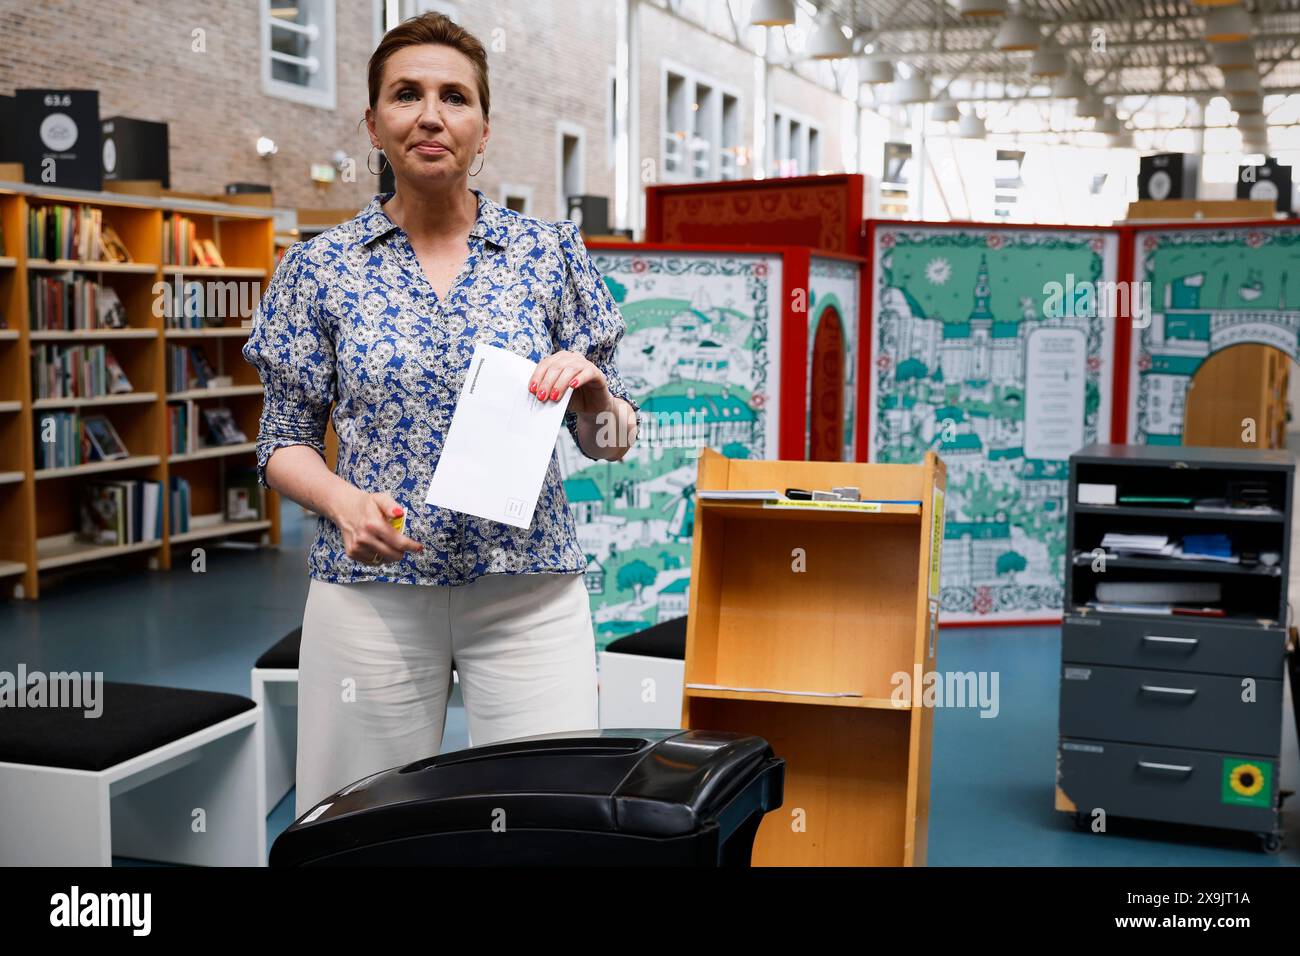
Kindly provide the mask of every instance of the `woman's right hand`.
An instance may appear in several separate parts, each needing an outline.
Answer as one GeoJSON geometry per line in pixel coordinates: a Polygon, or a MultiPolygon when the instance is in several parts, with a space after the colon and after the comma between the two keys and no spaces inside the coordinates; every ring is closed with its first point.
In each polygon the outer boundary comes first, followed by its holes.
{"type": "Polygon", "coordinates": [[[354,488],[335,510],[332,519],[341,532],[348,557],[363,564],[375,566],[400,561],[407,552],[422,552],[423,545],[398,532],[390,523],[390,519],[402,517],[403,510],[390,495],[380,492],[367,492],[354,488]]]}

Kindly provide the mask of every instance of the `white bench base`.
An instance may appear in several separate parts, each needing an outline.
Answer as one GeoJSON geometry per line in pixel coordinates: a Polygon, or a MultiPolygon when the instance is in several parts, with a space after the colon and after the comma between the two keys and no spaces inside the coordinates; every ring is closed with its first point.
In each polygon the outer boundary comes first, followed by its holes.
{"type": "Polygon", "coordinates": [[[681,727],[681,720],[685,661],[602,651],[599,656],[599,712],[601,728],[619,728],[676,729],[681,727]],[[643,700],[647,692],[646,679],[653,680],[653,700],[643,700]]]}
{"type": "Polygon", "coordinates": [[[113,856],[202,866],[264,866],[266,861],[265,794],[259,727],[260,708],[254,708],[107,769],[94,771],[0,762],[0,810],[5,822],[0,828],[0,866],[111,866],[113,856]]]}
{"type": "Polygon", "coordinates": [[[298,670],[285,668],[253,668],[251,672],[251,696],[263,713],[258,733],[262,735],[265,758],[265,806],[269,814],[293,787],[296,775],[298,682],[298,670]]]}

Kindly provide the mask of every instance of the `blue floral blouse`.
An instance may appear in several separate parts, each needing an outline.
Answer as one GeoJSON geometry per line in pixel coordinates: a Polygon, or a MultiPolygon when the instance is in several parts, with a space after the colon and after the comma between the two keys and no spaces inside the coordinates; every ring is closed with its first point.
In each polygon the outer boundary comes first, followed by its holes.
{"type": "MultiPolygon", "coordinates": [[[[426,278],[406,233],[381,208],[393,193],[377,195],[354,219],[288,248],[261,300],[243,356],[258,370],[265,392],[257,444],[258,473],[263,485],[268,461],[276,448],[307,444],[323,456],[327,417],[331,414],[339,445],[336,473],[361,490],[390,493],[406,511],[405,533],[425,548],[389,565],[371,566],[347,557],[340,529],[321,516],[308,561],[311,577],[330,582],[380,581],[457,586],[491,573],[583,572],[587,564],[564,493],[558,459],[553,454],[530,529],[523,529],[424,504],[424,496],[437,463],[475,343],[490,343],[537,361],[561,349],[583,354],[602,369],[611,393],[634,404],[614,364],[615,350],[626,326],[573,221],[552,223],[518,214],[473,189],[478,201],[477,218],[468,238],[469,257],[444,301],[439,299],[426,278]]],[[[564,419],[576,444],[577,416],[569,411],[564,419]]]]}

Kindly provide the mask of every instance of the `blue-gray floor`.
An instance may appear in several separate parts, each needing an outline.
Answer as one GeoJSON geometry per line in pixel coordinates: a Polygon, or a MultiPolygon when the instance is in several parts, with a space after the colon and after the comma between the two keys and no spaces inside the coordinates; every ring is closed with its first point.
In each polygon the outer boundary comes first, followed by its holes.
{"type": "MultiPolygon", "coordinates": [[[[1066,817],[1052,810],[1056,747],[1059,628],[944,629],[940,639],[940,664],[944,670],[999,672],[1000,711],[995,719],[981,718],[975,709],[937,710],[934,737],[928,861],[931,865],[1300,865],[1300,795],[1291,799],[1286,850],[1266,857],[1243,835],[1112,824],[1105,835],[1076,831],[1066,817]]],[[[21,661],[31,670],[102,671],[107,679],[249,694],[250,666],[274,641],[299,623],[306,592],[305,547],[313,525],[294,504],[284,506],[283,543],[279,550],[208,549],[206,572],[194,574],[183,561],[171,572],[117,574],[109,567],[60,583],[38,602],[0,603],[0,669],[13,672],[21,661]]],[[[463,710],[452,701],[443,750],[463,748],[467,740],[463,710]]],[[[268,845],[293,819],[292,793],[268,817],[268,845]]],[[[1296,740],[1288,708],[1282,783],[1295,779],[1296,740]]]]}

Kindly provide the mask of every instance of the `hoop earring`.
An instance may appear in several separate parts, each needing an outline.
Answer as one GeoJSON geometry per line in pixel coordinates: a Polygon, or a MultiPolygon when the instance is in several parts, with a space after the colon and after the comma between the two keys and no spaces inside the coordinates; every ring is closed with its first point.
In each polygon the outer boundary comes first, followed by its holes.
{"type": "Polygon", "coordinates": [[[485,162],[485,153],[479,154],[483,157],[479,167],[479,171],[473,171],[469,172],[468,176],[474,176],[478,174],[482,169],[485,162]]]}
{"type": "Polygon", "coordinates": [[[374,170],[370,168],[370,163],[371,157],[376,151],[376,147],[372,146],[370,152],[367,157],[367,170],[373,175],[381,175],[384,169],[384,165],[387,161],[383,151],[379,149],[380,163],[380,170],[374,170]]]}

